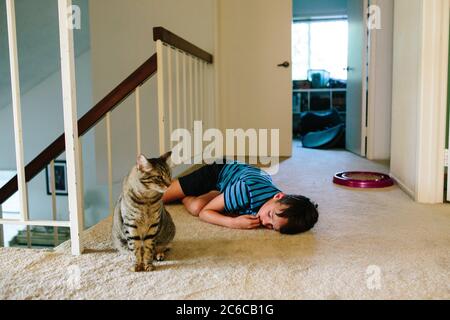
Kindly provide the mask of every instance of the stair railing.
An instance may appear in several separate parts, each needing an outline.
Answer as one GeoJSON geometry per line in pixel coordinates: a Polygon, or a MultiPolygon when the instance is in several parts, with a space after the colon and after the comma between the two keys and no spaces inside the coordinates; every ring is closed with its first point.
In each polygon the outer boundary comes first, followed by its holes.
{"type": "MultiPolygon", "coordinates": [[[[158,57],[158,95],[159,139],[160,153],[162,154],[173,147],[173,143],[169,136],[175,128],[183,128],[193,132],[194,128],[194,121],[200,123],[203,129],[217,128],[217,112],[214,101],[213,74],[208,67],[213,63],[213,56],[207,52],[193,45],[162,27],[156,27],[154,31],[154,41],[156,41],[156,49],[158,57]]],[[[198,156],[194,154],[194,158],[198,156]]]]}
{"type": "MultiPolygon", "coordinates": [[[[114,203],[113,194],[113,177],[111,112],[131,95],[135,95],[137,152],[141,153],[141,105],[140,92],[142,85],[154,75],[158,75],[159,144],[161,153],[171,149],[170,133],[176,128],[193,129],[194,120],[202,121],[208,128],[217,124],[217,112],[214,106],[213,86],[214,80],[211,65],[213,61],[213,56],[167,30],[161,27],[154,28],[154,39],[156,43],[157,53],[153,55],[80,119],[76,121],[76,102],[74,96],[76,89],[74,78],[73,32],[66,26],[68,11],[71,5],[71,0],[62,0],[58,2],[60,12],[60,29],[63,96],[65,119],[65,133],[60,136],[27,165],[23,164],[22,124],[20,114],[20,94],[15,19],[14,0],[7,0],[8,32],[10,44],[10,53],[15,133],[17,168],[18,174],[0,189],[0,226],[8,224],[29,226],[49,226],[55,228],[55,242],[58,238],[57,227],[69,227],[71,231],[71,246],[73,255],[81,254],[83,250],[81,239],[84,212],[83,185],[82,177],[83,165],[81,154],[81,137],[105,118],[106,123],[107,141],[109,209],[112,213],[114,203]],[[28,199],[27,184],[48,166],[51,166],[52,221],[30,221],[28,214],[28,199]],[[75,151],[66,157],[67,164],[73,175],[78,178],[68,179],[69,189],[69,221],[56,221],[56,193],[54,185],[54,171],[55,161],[66,149],[67,141],[75,151]],[[20,219],[3,219],[1,205],[18,191],[21,205],[20,219]]],[[[0,229],[0,241],[4,235],[0,229]]]]}

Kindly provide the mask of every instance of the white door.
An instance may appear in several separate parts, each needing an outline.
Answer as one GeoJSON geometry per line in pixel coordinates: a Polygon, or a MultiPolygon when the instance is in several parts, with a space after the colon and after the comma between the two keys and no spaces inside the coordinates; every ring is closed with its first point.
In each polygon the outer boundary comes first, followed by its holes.
{"type": "Polygon", "coordinates": [[[361,156],[366,156],[366,117],[367,59],[367,27],[366,18],[367,0],[347,0],[348,6],[349,38],[348,63],[347,101],[346,134],[346,149],[361,156]]]}
{"type": "Polygon", "coordinates": [[[280,156],[290,156],[292,152],[292,77],[291,66],[292,0],[219,0],[219,56],[218,60],[220,65],[219,83],[220,91],[219,96],[222,122],[223,128],[262,129],[280,129],[280,156]],[[285,66],[277,66],[285,62],[285,66]]]}

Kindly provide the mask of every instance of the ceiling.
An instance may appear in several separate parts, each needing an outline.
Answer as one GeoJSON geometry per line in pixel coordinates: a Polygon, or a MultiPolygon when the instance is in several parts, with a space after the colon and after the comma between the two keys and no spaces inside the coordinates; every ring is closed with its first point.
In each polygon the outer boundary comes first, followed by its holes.
{"type": "MultiPolygon", "coordinates": [[[[16,23],[18,43],[20,82],[22,95],[27,92],[60,69],[58,14],[57,0],[15,0],[16,12],[16,23]]],[[[0,109],[11,104],[11,91],[9,57],[6,12],[6,1],[0,1],[0,109]]],[[[88,0],[74,0],[72,4],[80,6],[82,25],[81,30],[74,30],[75,54],[78,56],[90,49],[88,0]]]]}

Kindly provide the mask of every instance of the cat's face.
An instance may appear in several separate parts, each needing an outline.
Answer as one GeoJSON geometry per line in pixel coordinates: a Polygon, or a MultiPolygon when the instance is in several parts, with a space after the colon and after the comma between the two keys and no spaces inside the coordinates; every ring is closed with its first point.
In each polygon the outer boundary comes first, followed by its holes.
{"type": "Polygon", "coordinates": [[[137,168],[139,175],[139,180],[148,190],[152,190],[160,193],[164,193],[168,188],[172,181],[171,175],[171,171],[170,167],[168,163],[170,159],[172,153],[169,152],[159,158],[147,159],[144,155],[140,155],[137,160],[137,168]]]}

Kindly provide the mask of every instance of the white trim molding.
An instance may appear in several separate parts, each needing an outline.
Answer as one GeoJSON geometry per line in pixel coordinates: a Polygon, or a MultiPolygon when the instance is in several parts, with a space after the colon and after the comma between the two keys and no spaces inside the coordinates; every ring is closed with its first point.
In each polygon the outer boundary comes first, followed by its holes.
{"type": "Polygon", "coordinates": [[[370,160],[385,160],[390,159],[391,153],[392,92],[393,84],[393,44],[394,12],[394,2],[391,0],[371,0],[370,5],[378,6],[381,11],[380,22],[380,29],[371,29],[369,39],[369,75],[368,82],[367,147],[367,158],[370,160]]]}
{"type": "Polygon", "coordinates": [[[444,157],[445,147],[448,80],[449,34],[449,18],[450,0],[422,0],[422,24],[420,64],[419,89],[419,106],[417,123],[418,133],[417,138],[418,142],[416,158],[417,162],[417,175],[415,197],[418,202],[425,203],[442,203],[444,199],[444,157]]]}

